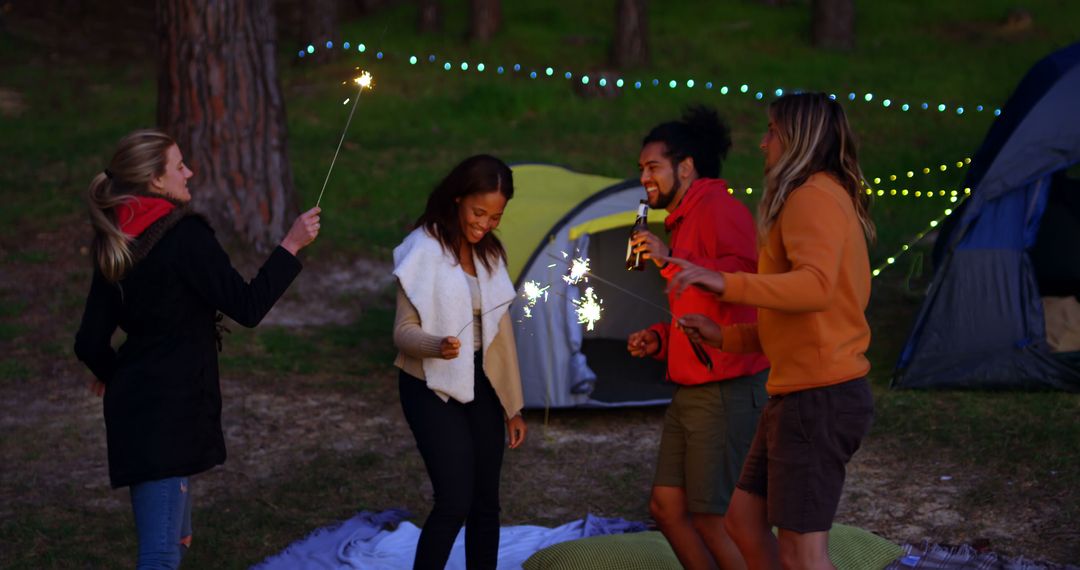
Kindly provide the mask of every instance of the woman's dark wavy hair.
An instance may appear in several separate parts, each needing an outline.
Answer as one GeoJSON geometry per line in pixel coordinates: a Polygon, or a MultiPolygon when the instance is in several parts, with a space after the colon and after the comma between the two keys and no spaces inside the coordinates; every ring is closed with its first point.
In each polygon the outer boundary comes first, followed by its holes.
{"type": "MultiPolygon", "coordinates": [[[[437,185],[429,196],[425,210],[417,220],[416,227],[422,227],[440,242],[444,248],[460,261],[459,252],[463,238],[459,218],[460,200],[467,196],[497,191],[509,201],[514,193],[512,171],[503,161],[490,155],[483,154],[470,157],[460,163],[437,185]]],[[[499,259],[506,263],[506,250],[493,232],[488,232],[474,247],[474,251],[489,273],[499,259]]]]}
{"type": "Polygon", "coordinates": [[[663,142],[666,146],[665,156],[671,161],[674,168],[683,160],[688,157],[692,158],[698,175],[709,178],[717,178],[721,175],[722,164],[731,146],[730,128],[714,109],[702,105],[688,108],[684,113],[681,120],[663,123],[653,128],[642,142],[642,147],[654,142],[663,142]]]}

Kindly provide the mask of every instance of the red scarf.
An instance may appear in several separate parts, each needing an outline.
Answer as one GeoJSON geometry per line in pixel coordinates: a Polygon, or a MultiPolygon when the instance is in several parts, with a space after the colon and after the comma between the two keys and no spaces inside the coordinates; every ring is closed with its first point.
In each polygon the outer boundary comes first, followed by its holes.
{"type": "Polygon", "coordinates": [[[166,199],[146,196],[134,196],[132,200],[129,200],[122,205],[115,208],[115,214],[121,231],[131,238],[136,238],[152,224],[175,209],[176,205],[166,199]]]}

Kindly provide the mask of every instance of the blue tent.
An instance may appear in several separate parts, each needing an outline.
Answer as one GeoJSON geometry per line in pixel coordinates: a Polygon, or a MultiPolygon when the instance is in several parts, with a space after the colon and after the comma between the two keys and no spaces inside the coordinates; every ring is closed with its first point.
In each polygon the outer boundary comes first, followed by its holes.
{"type": "MultiPolygon", "coordinates": [[[[1047,344],[1042,302],[1029,249],[1035,244],[1052,186],[1070,166],[1080,161],[1080,42],[1053,53],[1032,67],[1011,96],[973,159],[964,184],[973,193],[941,229],[934,251],[935,275],[899,360],[892,385],[907,388],[1054,388],[1080,392],[1080,369],[1053,354],[1047,344]]],[[[1080,248],[1080,242],[1063,245],[1072,252],[1080,248]]]]}

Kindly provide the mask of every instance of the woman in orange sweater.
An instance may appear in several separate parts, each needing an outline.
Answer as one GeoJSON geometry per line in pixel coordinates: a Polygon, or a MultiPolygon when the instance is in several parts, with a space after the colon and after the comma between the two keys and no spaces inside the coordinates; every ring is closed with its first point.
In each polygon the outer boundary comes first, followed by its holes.
{"type": "Polygon", "coordinates": [[[765,155],[765,193],[758,207],[760,255],[757,274],[715,272],[679,259],[669,260],[683,268],[669,283],[678,292],[692,285],[714,292],[726,302],[758,306],[758,323],[720,327],[702,315],[686,315],[678,321],[690,338],[733,352],[763,351],[773,364],[766,387],[770,396],[726,516],[726,528],[751,568],[833,569],[827,553],[828,534],[841,495],[846,465],[870,427],[874,405],[866,376],[871,366],[864,355],[871,336],[864,314],[870,295],[870,272],[866,241],[874,237],[856,154],[855,142],[842,107],[825,93],[785,95],[770,104],[768,129],[760,145],[765,155]],[[778,539],[770,530],[779,527],[778,539]]]}

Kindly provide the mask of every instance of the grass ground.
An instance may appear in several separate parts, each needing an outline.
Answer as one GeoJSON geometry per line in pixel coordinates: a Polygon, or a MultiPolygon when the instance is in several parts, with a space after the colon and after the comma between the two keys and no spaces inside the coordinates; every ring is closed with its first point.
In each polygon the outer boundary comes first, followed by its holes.
{"type": "MultiPolygon", "coordinates": [[[[964,172],[953,164],[973,154],[993,117],[974,106],[999,107],[1028,67],[1044,54],[1075,40],[1080,5],[1060,0],[1028,1],[1033,26],[1017,31],[999,25],[1014,3],[992,0],[980,2],[860,2],[858,48],[849,54],[818,52],[805,44],[810,8],[802,3],[776,8],[753,2],[669,3],[650,12],[653,63],[625,73],[626,80],[678,79],[679,86],[626,90],[613,98],[578,98],[565,79],[530,79],[523,73],[492,73],[498,65],[595,74],[603,68],[612,23],[610,2],[582,3],[571,10],[547,2],[505,2],[505,33],[486,46],[464,44],[464,2],[448,2],[446,33],[427,37],[414,34],[412,7],[402,4],[344,23],[343,37],[371,47],[320,67],[295,57],[300,40],[283,40],[279,58],[289,120],[289,147],[301,203],[314,202],[348,110],[341,82],[359,65],[375,72],[378,89],[364,95],[324,200],[324,235],[311,254],[310,270],[360,256],[385,261],[435,181],[464,155],[488,151],[512,161],[550,162],[611,177],[634,177],[637,146],[647,127],[698,101],[716,105],[731,123],[736,141],[724,173],[739,188],[760,186],[761,158],[756,146],[764,123],[764,105],[751,95],[783,87],[858,94],[846,107],[862,142],[863,170],[886,190],[957,190],[964,172]],[[897,104],[947,103],[950,111],[898,111],[897,104]],[[750,94],[719,94],[719,87],[745,84],[750,94]],[[407,62],[413,56],[436,55],[437,64],[407,62]]],[[[0,36],[0,396],[0,453],[8,460],[0,481],[0,566],[19,569],[130,566],[133,539],[122,493],[106,490],[100,404],[80,390],[85,374],[69,351],[87,280],[80,193],[123,133],[154,120],[155,73],[145,8],[120,7],[121,27],[92,12],[81,22],[56,28],[12,14],[0,36]]],[[[362,316],[350,324],[234,331],[223,358],[231,462],[205,477],[206,498],[195,511],[201,537],[191,567],[245,567],[318,527],[346,517],[357,509],[405,505],[421,515],[431,497],[418,458],[397,414],[387,334],[392,309],[383,293],[349,301],[362,316]]],[[[887,381],[926,280],[925,271],[910,288],[904,280],[921,249],[876,280],[871,312],[877,421],[852,484],[846,517],[897,540],[969,541],[990,537],[997,550],[1065,561],[1080,561],[1080,495],[1080,398],[1058,393],[896,392],[887,381]],[[929,496],[941,497],[952,519],[919,518],[929,496]],[[912,531],[900,523],[905,519],[930,521],[912,531]]],[[[504,487],[506,522],[554,524],[592,512],[644,519],[653,441],[660,417],[658,409],[615,412],[566,412],[529,415],[534,437],[527,449],[508,458],[504,487]]],[[[882,260],[949,206],[948,198],[885,197],[872,206],[881,236],[871,260],[882,260]]]]}

